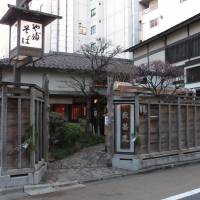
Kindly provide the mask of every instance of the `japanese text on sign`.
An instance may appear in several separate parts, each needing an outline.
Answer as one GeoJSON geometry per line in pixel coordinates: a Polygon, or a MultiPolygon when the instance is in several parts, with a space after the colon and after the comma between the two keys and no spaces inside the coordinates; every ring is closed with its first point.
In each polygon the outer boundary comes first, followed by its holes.
{"type": "Polygon", "coordinates": [[[23,21],[22,19],[21,23],[20,38],[20,45],[23,46],[35,48],[42,48],[42,24],[27,21],[23,21]]]}

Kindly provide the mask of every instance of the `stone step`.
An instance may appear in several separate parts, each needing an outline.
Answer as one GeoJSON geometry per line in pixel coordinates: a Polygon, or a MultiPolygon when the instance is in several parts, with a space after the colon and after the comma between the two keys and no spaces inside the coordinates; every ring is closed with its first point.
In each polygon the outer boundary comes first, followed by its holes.
{"type": "Polygon", "coordinates": [[[66,182],[58,182],[50,184],[46,184],[32,185],[28,185],[24,186],[24,192],[29,195],[34,196],[32,195],[37,195],[49,193],[62,191],[64,190],[68,190],[72,189],[85,187],[85,185],[81,184],[80,184],[76,181],[70,181],[66,182]]]}

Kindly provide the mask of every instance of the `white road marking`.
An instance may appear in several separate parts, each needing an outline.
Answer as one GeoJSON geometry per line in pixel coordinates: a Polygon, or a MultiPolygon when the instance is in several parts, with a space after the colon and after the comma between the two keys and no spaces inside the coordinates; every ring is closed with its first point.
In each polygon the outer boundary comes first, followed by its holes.
{"type": "Polygon", "coordinates": [[[200,188],[194,190],[192,190],[181,194],[170,197],[169,197],[161,200],[177,200],[187,197],[200,193],[200,188]]]}

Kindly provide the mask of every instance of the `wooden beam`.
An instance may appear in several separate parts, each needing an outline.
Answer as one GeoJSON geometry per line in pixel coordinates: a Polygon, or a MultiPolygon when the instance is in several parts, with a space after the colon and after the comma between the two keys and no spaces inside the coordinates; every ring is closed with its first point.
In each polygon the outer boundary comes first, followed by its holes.
{"type": "Polygon", "coordinates": [[[40,111],[39,118],[40,116],[39,120],[40,124],[39,125],[39,139],[40,137],[39,148],[40,155],[39,159],[41,160],[43,157],[43,148],[42,150],[43,146],[42,148],[43,142],[43,103],[41,102],[39,103],[40,107],[40,111]]]}
{"type": "Polygon", "coordinates": [[[2,86],[2,101],[1,118],[1,124],[2,140],[3,144],[2,149],[2,171],[3,169],[2,173],[4,173],[7,169],[7,99],[8,101],[7,96],[7,86],[2,86]]]}
{"type": "MultiPolygon", "coordinates": [[[[30,87],[30,99],[31,97],[30,102],[30,125],[32,128],[33,143],[35,144],[36,140],[35,142],[35,108],[34,93],[34,88],[32,87],[30,87]]],[[[31,154],[31,167],[33,167],[34,169],[36,159],[35,156],[35,151],[32,151],[31,154]]]]}
{"type": "Polygon", "coordinates": [[[186,109],[186,140],[187,148],[189,148],[189,107],[187,104],[186,109]]]}
{"type": "Polygon", "coordinates": [[[21,137],[22,139],[21,134],[21,119],[22,121],[21,112],[22,112],[21,107],[21,98],[19,98],[18,101],[18,112],[17,127],[18,125],[17,129],[18,145],[18,168],[20,169],[22,166],[22,161],[21,159],[22,155],[21,155],[22,153],[21,148],[22,150],[21,143],[21,137]]]}
{"type": "Polygon", "coordinates": [[[169,103],[168,108],[168,148],[170,152],[171,150],[171,137],[172,133],[171,130],[172,132],[171,125],[171,106],[169,103]]]}
{"type": "Polygon", "coordinates": [[[136,137],[139,136],[140,123],[139,114],[139,96],[137,93],[135,96],[135,133],[136,137]]]}
{"type": "Polygon", "coordinates": [[[43,90],[45,91],[44,94],[44,98],[43,115],[43,139],[44,145],[43,143],[44,147],[44,157],[45,161],[48,161],[48,157],[49,143],[49,82],[48,77],[49,76],[45,75],[43,77],[43,90]]]}
{"type": "Polygon", "coordinates": [[[147,151],[149,154],[151,149],[150,148],[151,134],[151,120],[150,122],[151,119],[150,117],[151,115],[150,111],[151,113],[150,108],[150,104],[148,104],[148,111],[147,109],[148,116],[147,114],[148,125],[147,140],[147,151]]]}
{"type": "Polygon", "coordinates": [[[194,144],[196,148],[198,144],[197,143],[197,121],[196,123],[197,119],[197,114],[196,105],[194,105],[194,144]]]}
{"type": "Polygon", "coordinates": [[[181,108],[180,101],[180,97],[178,97],[178,108],[177,117],[177,121],[178,135],[177,133],[178,141],[178,148],[180,151],[181,147],[181,129],[180,131],[181,127],[181,108]]]}
{"type": "Polygon", "coordinates": [[[159,103],[158,110],[158,151],[161,152],[161,106],[159,103]]]}

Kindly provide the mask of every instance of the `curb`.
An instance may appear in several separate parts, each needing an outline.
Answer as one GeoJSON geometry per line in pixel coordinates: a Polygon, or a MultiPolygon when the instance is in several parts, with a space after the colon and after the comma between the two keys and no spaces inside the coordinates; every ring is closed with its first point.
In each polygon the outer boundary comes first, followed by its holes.
{"type": "Polygon", "coordinates": [[[108,180],[117,178],[130,176],[153,172],[159,170],[169,169],[177,167],[185,166],[195,164],[200,164],[200,160],[195,160],[188,162],[189,161],[184,161],[177,163],[173,163],[157,166],[152,167],[144,169],[138,170],[139,171],[134,171],[122,174],[113,175],[97,178],[92,179],[84,180],[79,181],[80,184],[97,182],[100,181],[108,180]]]}
{"type": "Polygon", "coordinates": [[[85,187],[86,186],[77,182],[79,181],[69,181],[65,182],[58,182],[52,183],[33,185],[28,185],[24,186],[24,193],[25,193],[31,196],[44,194],[58,192],[66,190],[74,189],[79,188],[85,187]]]}
{"type": "Polygon", "coordinates": [[[8,187],[0,188],[0,195],[4,195],[18,193],[23,193],[24,192],[24,188],[21,186],[17,187],[8,187]]]}

